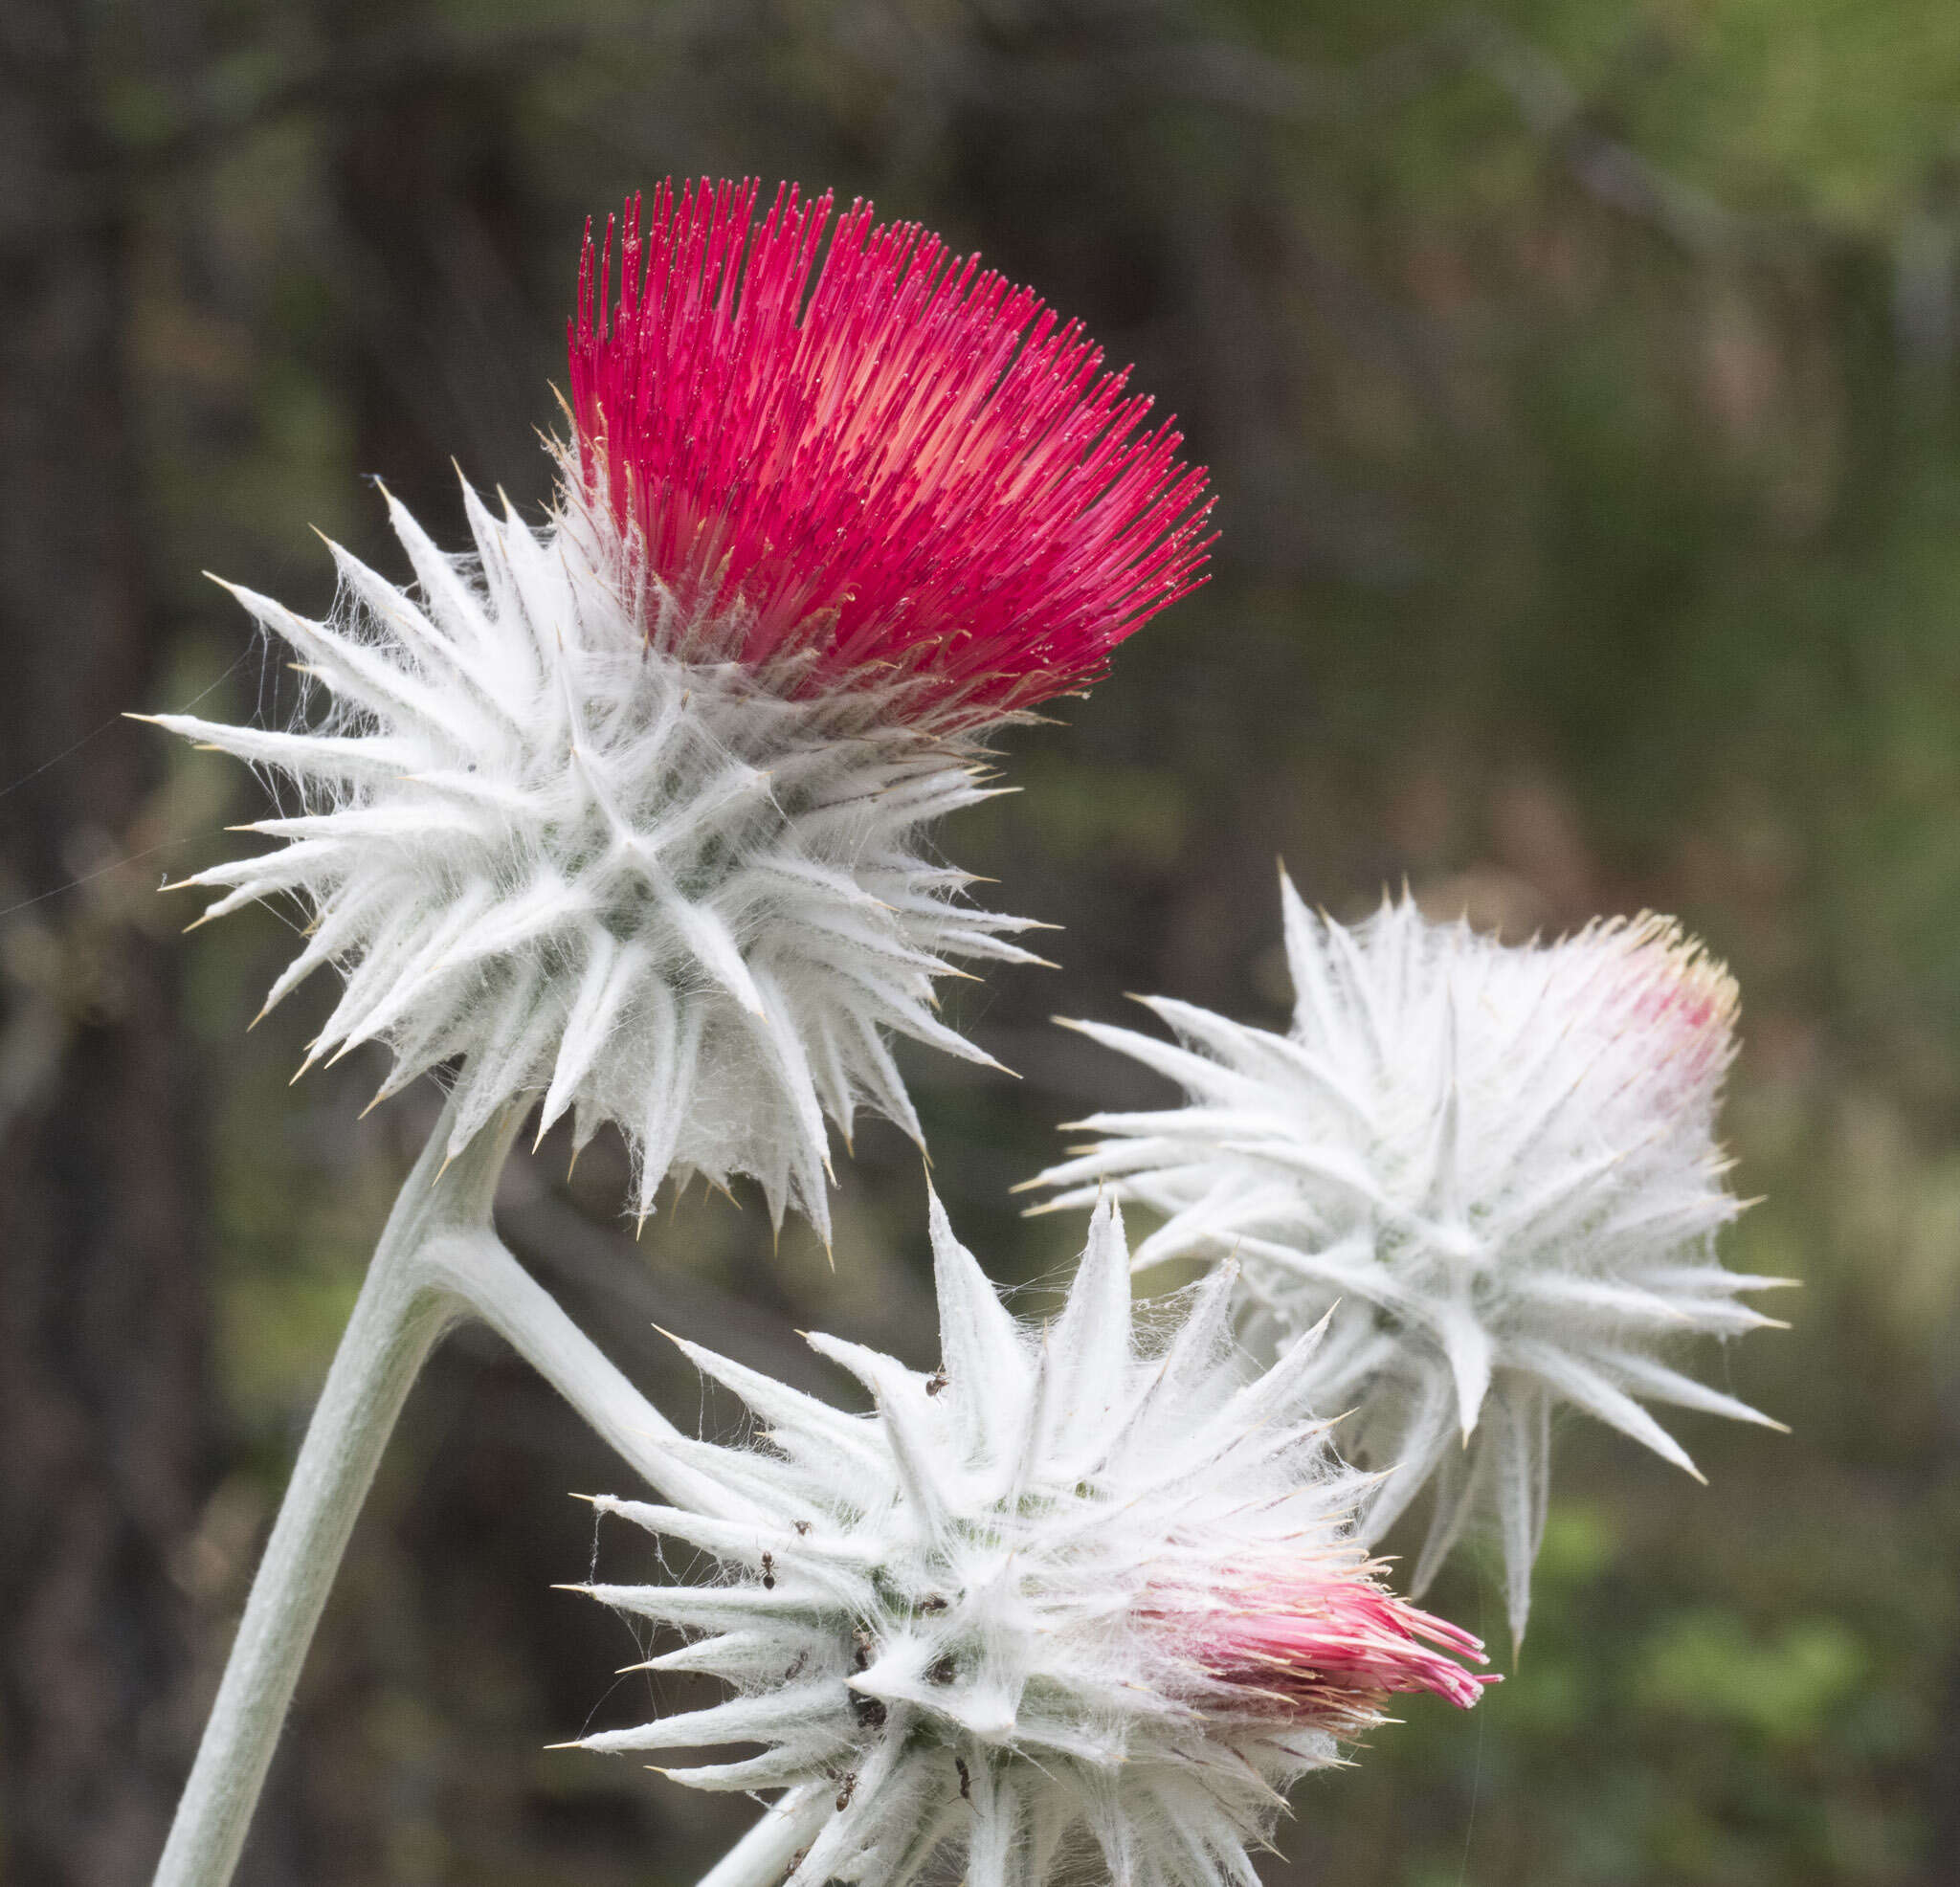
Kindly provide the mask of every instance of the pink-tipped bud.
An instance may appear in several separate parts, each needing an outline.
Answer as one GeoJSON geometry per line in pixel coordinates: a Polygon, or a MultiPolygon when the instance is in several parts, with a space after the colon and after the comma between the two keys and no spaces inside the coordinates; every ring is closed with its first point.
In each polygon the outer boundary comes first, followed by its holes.
{"type": "Polygon", "coordinates": [[[1693,1461],[1644,1404],[1680,1407],[1764,1424],[1769,1418],[1680,1366],[1687,1339],[1732,1336],[1771,1321],[1738,1299],[1784,1280],[1727,1272],[1718,1260],[1716,1235],[1740,1210],[1714,1131],[1724,1077],[1735,1052],[1736,988],[1727,971],[1667,918],[1610,919],[1556,942],[1515,945],[1429,918],[1408,898],[1352,928],[1310,912],[1281,874],[1281,927],[1298,1000],[1284,1037],[1178,1004],[1149,1000],[1181,1046],[1098,1023],[1080,1024],[1093,1037],[1181,1080],[1184,1099],[1166,1110],[1095,1116],[1108,1135],[1038,1176],[1062,1207],[1115,1197],[1144,1202],[1163,1223],[1139,1251],[1139,1261],[1243,1259],[1240,1288],[1258,1339],[1280,1349],[1327,1320],[1327,1337],[1309,1368],[1323,1408],[1349,1410],[1343,1441],[1358,1463],[1379,1471],[1356,1535],[1376,1542],[1431,1484],[1429,1544],[1414,1558],[1415,1597],[1470,1524],[1488,1519],[1502,1543],[1513,1639],[1522,1639],[1544,1518],[1553,1410],[1570,1404],[1693,1474],[1693,1461]]]}
{"type": "Polygon", "coordinates": [[[1205,473],[1179,462],[1173,423],[1143,430],[1148,408],[1076,325],[914,224],[873,225],[871,206],[856,203],[832,225],[832,195],[806,204],[786,185],[757,226],[757,184],[660,185],[644,236],[635,197],[618,233],[619,294],[612,300],[612,223],[598,250],[588,228],[569,357],[579,498],[620,533],[630,589],[649,584],[648,634],[697,657],[763,667],[801,658],[799,687],[902,683],[909,712],[969,723],[1031,705],[1098,677],[1114,645],[1200,581],[1207,547],[1205,473]]]}

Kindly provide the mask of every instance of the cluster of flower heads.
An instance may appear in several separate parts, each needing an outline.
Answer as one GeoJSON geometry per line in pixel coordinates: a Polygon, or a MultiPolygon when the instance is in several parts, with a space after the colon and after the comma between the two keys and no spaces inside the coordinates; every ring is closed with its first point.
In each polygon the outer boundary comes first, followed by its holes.
{"type": "Polygon", "coordinates": [[[929,1376],[848,1342],[809,1340],[864,1385],[875,1412],[854,1417],[689,1344],[697,1366],[745,1399],[768,1436],[751,1447],[683,1446],[674,1465],[694,1491],[685,1507],[604,1499],[599,1507],[705,1553],[713,1572],[690,1583],[584,1586],[594,1598],[690,1634],[644,1669],[713,1673],[735,1688],[727,1702],[587,1738],[582,1746],[612,1753],[761,1743],[762,1753],[667,1772],[702,1789],[784,1787],[790,1883],[904,1887],[937,1860],[957,1857],[973,1887],[1042,1882],[1091,1844],[1114,1880],[1139,1887],[1255,1887],[1247,1849],[1269,1835],[1289,1783],[1336,1760],[1341,1743],[1378,1723],[1395,1693],[1428,1691],[1468,1706],[1484,1683],[1459,1660],[1483,1661],[1476,1639],[1392,1596],[1350,1530],[1364,1477],[1333,1459],[1313,1385],[1317,1335],[1306,1335],[1263,1372],[1247,1373],[1233,1342],[1230,1269],[1195,1287],[1153,1331],[1132,1315],[1127,1247],[1113,1205],[1100,1210],[1063,1310],[1045,1327],[1013,1320],[933,1203],[932,1229],[943,1359],[929,1376]]]}
{"type": "MultiPolygon", "coordinates": [[[[1183,1106],[1081,1122],[1102,1138],[1039,1177],[1053,1209],[1102,1201],[1065,1308],[1048,1328],[1016,1322],[932,1209],[944,1359],[929,1377],[847,1343],[811,1340],[869,1390],[876,1411],[854,1417],[690,1346],[768,1427],[756,1446],[671,1445],[666,1505],[598,1503],[710,1557],[710,1580],[583,1588],[688,1634],[647,1668],[717,1675],[735,1694],[713,1707],[585,1740],[606,1751],[748,1743],[762,1752],[677,1772],[702,1788],[783,1788],[741,1877],[899,1887],[957,1855],[972,1887],[1041,1881],[1093,1851],[1122,1887],[1257,1887],[1246,1849],[1268,1836],[1287,1788],[1412,1690],[1474,1702],[1480,1643],[1389,1592],[1370,1547],[1425,1484],[1436,1494],[1417,1593],[1474,1513],[1496,1514],[1519,1633],[1544,1513],[1549,1413],[1569,1402],[1690,1467],[1646,1401],[1766,1420],[1664,1360],[1678,1340],[1761,1324],[1712,1243],[1736,1210],[1711,1132],[1734,1019],[1733,985],[1666,923],[1602,924],[1548,948],[1511,949],[1393,905],[1356,931],[1308,914],[1281,878],[1297,1016],[1285,1037],[1153,999],[1178,1041],[1076,1024],[1182,1085],[1183,1106]],[[1133,1316],[1118,1196],[1163,1216],[1133,1263],[1195,1256],[1215,1269],[1153,1325],[1133,1316]]],[[[1035,961],[923,846],[930,822],[986,796],[985,730],[1099,676],[1112,646],[1198,581],[1208,542],[1204,480],[1077,327],[922,231],[782,190],[758,223],[756,187],[702,184],[584,245],[558,504],[541,527],[464,497],[474,549],[452,556],[389,500],[414,583],[402,588],[336,548],[341,599],[325,622],[235,592],[300,658],[314,710],[282,730],[161,718],[287,784],[297,803],[251,829],[284,845],[189,879],[222,893],[205,914],[293,898],[308,927],[268,1007],[325,964],[345,980],[308,1060],[379,1040],[395,1057],[382,1093],[451,1067],[453,1153],[511,1104],[540,1100],[540,1135],[569,1112],[576,1145],[612,1121],[632,1147],[642,1217],[666,1175],[748,1176],[827,1233],[828,1132],[869,1103],[920,1137],[888,1036],[988,1059],[932,1013],[950,958],[1035,961]]]]}
{"type": "Polygon", "coordinates": [[[1195,582],[1203,560],[1203,474],[1179,465],[1171,428],[1138,433],[1145,410],[1074,326],[916,230],[782,195],[758,228],[753,185],[657,192],[646,238],[630,205],[617,305],[588,237],[571,360],[574,417],[556,515],[540,530],[465,495],[475,551],[448,556],[390,500],[415,585],[402,589],[337,548],[342,598],[326,623],[236,593],[299,656],[325,707],[288,731],[161,719],[292,784],[298,806],[248,829],[287,843],[187,880],[226,892],[205,915],[286,896],[303,907],[309,935],[270,1000],[329,963],[347,979],[313,1055],[382,1040],[395,1055],[385,1094],[447,1062],[457,1065],[452,1152],[513,1099],[543,1098],[541,1130],[570,1109],[578,1143],[612,1121],[633,1149],[641,1216],[666,1174],[757,1178],[776,1218],[794,1206],[827,1233],[828,1131],[865,1102],[920,1135],[885,1038],[896,1033],[986,1061],[932,1010],[951,958],[1036,961],[1007,938],[1030,925],[966,902],[967,877],[925,855],[924,830],[983,796],[985,727],[1095,677],[1111,646],[1195,582]]]}
{"type": "Polygon", "coordinates": [[[1092,1201],[1104,1188],[1164,1215],[1136,1255],[1140,1268],[1179,1256],[1241,1264],[1243,1328],[1268,1346],[1329,1318],[1313,1373],[1321,1409],[1353,1410],[1341,1444],[1386,1473],[1369,1505],[1365,1532],[1377,1539],[1427,1484],[1435,1505],[1413,1588],[1419,1593],[1473,1515],[1493,1514],[1503,1547],[1513,1632],[1522,1635],[1544,1516],[1550,1411],[1573,1404],[1693,1474],[1690,1458],[1642,1405],[1654,1401],[1767,1424],[1769,1419],[1664,1360],[1690,1338],[1736,1334],[1771,1321],[1737,1300],[1742,1293],[1787,1281],[1727,1272],[1715,1258],[1715,1232],[1738,1213],[1712,1122],[1732,1047],[1734,983],[1667,921],[1606,921],[1550,945],[1507,946],[1462,924],[1431,924],[1406,899],[1354,930],[1308,912],[1281,873],[1285,946],[1297,996],[1292,1031],[1282,1036],[1164,998],[1147,1001],[1176,1042],[1087,1021],[1071,1025],[1178,1082],[1185,1101],[1172,1109],[1098,1114],[1076,1125],[1103,1137],[1029,1184],[1057,1190],[1039,1211],[1092,1201]]]}

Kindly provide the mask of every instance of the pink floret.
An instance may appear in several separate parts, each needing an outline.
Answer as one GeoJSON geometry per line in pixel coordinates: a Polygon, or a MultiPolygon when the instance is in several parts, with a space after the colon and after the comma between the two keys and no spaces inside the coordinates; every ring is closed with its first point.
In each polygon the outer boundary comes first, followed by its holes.
{"type": "Polygon", "coordinates": [[[855,204],[832,224],[832,195],[806,204],[786,185],[758,225],[756,183],[657,188],[644,236],[637,198],[629,202],[618,239],[619,291],[612,300],[612,224],[598,251],[588,228],[569,358],[579,496],[619,529],[635,582],[652,581],[648,633],[697,655],[801,675],[800,688],[897,682],[921,714],[969,722],[1027,706],[1097,678],[1116,644],[1199,582],[1207,549],[1205,475],[1176,458],[1181,437],[1170,422],[1144,430],[1149,400],[1131,394],[1078,326],[914,224],[874,225],[869,205],[855,204]]]}
{"type": "Polygon", "coordinates": [[[1177,1632],[1180,1653],[1209,1676],[1286,1714],[1337,1730],[1375,1698],[1427,1690],[1467,1709],[1497,1677],[1466,1671],[1459,1660],[1487,1661],[1481,1639],[1399,1599],[1365,1576],[1320,1573],[1214,1594],[1202,1608],[1169,1608],[1157,1615],[1177,1632]]]}
{"type": "Polygon", "coordinates": [[[1620,1009],[1624,1026],[1651,1045],[1650,1077],[1668,1094],[1703,1089],[1710,1103],[1734,1053],[1737,991],[1732,977],[1667,921],[1646,917],[1625,931],[1620,1009]]]}

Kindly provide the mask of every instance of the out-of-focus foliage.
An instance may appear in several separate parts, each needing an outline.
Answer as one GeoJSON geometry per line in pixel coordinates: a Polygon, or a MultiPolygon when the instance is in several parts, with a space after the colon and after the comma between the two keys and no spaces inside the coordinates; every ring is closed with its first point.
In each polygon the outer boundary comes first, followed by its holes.
{"type": "MultiPolygon", "coordinates": [[[[964,817],[947,850],[1003,880],[998,906],[1060,922],[1059,973],[1013,969],[969,990],[957,1018],[1025,1080],[912,1061],[952,1217],[1006,1281],[1052,1279],[1080,1228],[1015,1218],[1005,1189],[1055,1157],[1057,1121],[1155,1094],[1046,1015],[1123,1016],[1123,990],[1158,990],[1272,1023],[1283,989],[1272,858],[1342,916],[1407,877],[1426,905],[1522,935],[1646,905],[1679,912],[1740,975],[1746,1042],[1726,1123],[1753,1209],[1726,1247],[1735,1267],[1803,1277],[1788,1335],[1761,1334],[1711,1366],[1793,1436],[1682,1419],[1710,1490],[1591,1430],[1563,1434],[1532,1632],[1518,1668],[1471,1719],[1424,1705],[1302,1795],[1273,1883],[1911,1883],[1946,1878],[1960,1841],[1960,13],[1943,0],[1528,0],[1479,13],[1415,0],[111,0],[100,11],[100,103],[127,167],[77,180],[78,214],[112,200],[134,218],[141,260],[125,361],[144,424],[148,559],[176,665],[167,706],[244,712],[279,678],[201,566],[319,609],[331,592],[312,523],[390,567],[373,473],[453,543],[461,529],[449,463],[536,506],[581,222],[671,171],[792,176],[933,224],[1084,320],[1184,421],[1221,495],[1215,581],[1137,638],[1093,699],[1011,742],[1018,795],[964,817]]],[[[608,1694],[634,1643],[546,1587],[612,1552],[564,1493],[623,1478],[514,1363],[464,1338],[417,1393],[309,1671],[249,1877],[259,1882],[684,1883],[751,1812],[546,1743],[645,1705],[608,1694]]],[[[365,1254],[434,1102],[412,1096],[354,1123],[378,1069],[355,1059],[285,1089],[326,991],[244,1032],[285,947],[270,914],[198,933],[186,956],[210,1094],[215,1276],[237,1458],[181,1561],[216,1655],[365,1254]]],[[[556,1142],[511,1176],[511,1237],[681,1420],[697,1400],[648,1327],[656,1320],[819,1384],[785,1333],[813,1323],[925,1358],[922,1175],[897,1134],[870,1128],[842,1170],[835,1272],[800,1230],[772,1256],[763,1212],[695,1195],[653,1221],[637,1253],[615,1226],[624,1162],[599,1144],[568,1182],[556,1142]]],[[[197,755],[173,760],[171,875],[222,855],[255,789],[197,755]]],[[[1437,1593],[1439,1610],[1499,1636],[1502,1606],[1473,1564],[1437,1593]]]]}

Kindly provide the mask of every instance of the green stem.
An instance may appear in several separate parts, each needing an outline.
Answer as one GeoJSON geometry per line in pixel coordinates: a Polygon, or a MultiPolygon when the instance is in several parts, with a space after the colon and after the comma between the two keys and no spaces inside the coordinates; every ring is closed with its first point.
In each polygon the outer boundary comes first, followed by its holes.
{"type": "Polygon", "coordinates": [[[383,1451],[418,1372],[440,1337],[465,1314],[479,1314],[528,1359],[625,1458],[672,1499],[684,1500],[708,1489],[666,1451],[681,1439],[504,1249],[489,1228],[495,1185],[523,1113],[513,1107],[450,1162],[442,1158],[451,1118],[446,1112],[397,1198],[319,1399],[254,1583],[197,1756],[155,1877],[155,1887],[225,1887],[236,1864],[305,1653],[383,1451]]]}

